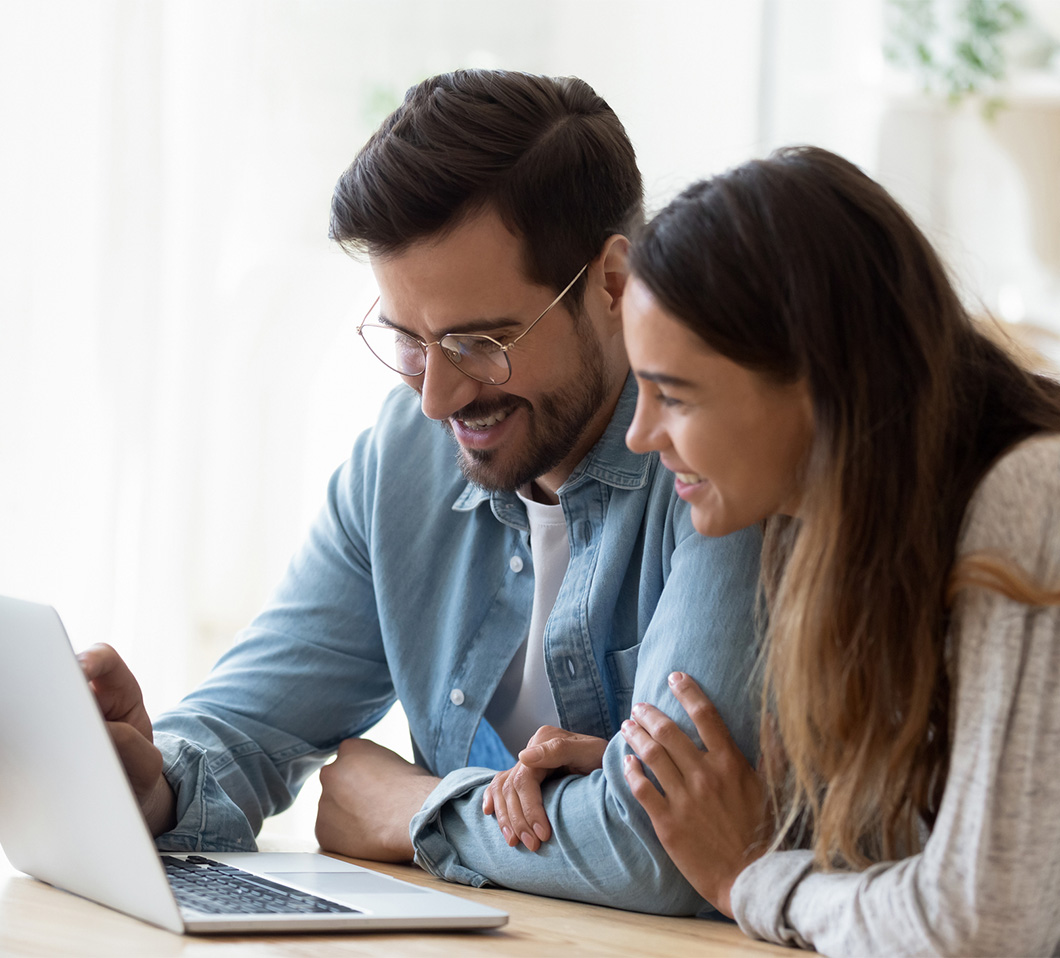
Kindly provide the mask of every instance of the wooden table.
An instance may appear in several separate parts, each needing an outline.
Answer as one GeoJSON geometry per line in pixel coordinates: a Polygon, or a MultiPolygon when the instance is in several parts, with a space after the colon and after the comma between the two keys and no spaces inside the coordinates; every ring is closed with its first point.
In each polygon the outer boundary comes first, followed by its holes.
{"type": "MultiPolygon", "coordinates": [[[[95,956],[141,958],[176,955],[206,958],[259,955],[285,956],[380,955],[392,956],[481,955],[542,956],[606,955],[611,956],[712,956],[791,955],[792,951],[749,939],[733,924],[703,920],[652,916],[495,889],[476,889],[445,883],[412,866],[363,863],[393,876],[478,900],[509,912],[509,923],[501,929],[476,932],[441,932],[180,937],[41,883],[14,870],[0,852],[0,956],[95,956]]],[[[265,850],[307,850],[312,844],[286,839],[260,842],[265,850]]]]}

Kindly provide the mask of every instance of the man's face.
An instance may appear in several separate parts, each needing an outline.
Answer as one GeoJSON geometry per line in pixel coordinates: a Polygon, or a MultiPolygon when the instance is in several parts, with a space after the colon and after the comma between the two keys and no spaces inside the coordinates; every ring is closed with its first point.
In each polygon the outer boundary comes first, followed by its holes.
{"type": "MultiPolygon", "coordinates": [[[[461,468],[471,481],[489,490],[513,490],[535,480],[544,491],[554,493],[604,430],[625,377],[624,354],[616,362],[615,331],[595,315],[588,296],[584,312],[576,321],[561,299],[509,353],[512,377],[500,387],[471,380],[448,361],[437,346],[429,347],[424,375],[404,378],[421,396],[421,408],[426,416],[439,421],[455,440],[461,468]]],[[[379,320],[431,344],[447,333],[484,333],[505,344],[520,334],[553,300],[556,292],[528,281],[523,272],[521,243],[491,211],[473,217],[439,239],[423,240],[399,254],[371,260],[380,291],[379,320]]],[[[592,283],[591,267],[586,282],[592,283]]]]}

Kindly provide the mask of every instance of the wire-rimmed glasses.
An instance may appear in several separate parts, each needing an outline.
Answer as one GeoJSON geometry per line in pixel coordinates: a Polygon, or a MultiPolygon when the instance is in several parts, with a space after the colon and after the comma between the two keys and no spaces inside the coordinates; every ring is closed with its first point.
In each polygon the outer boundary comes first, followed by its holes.
{"type": "Polygon", "coordinates": [[[513,340],[504,344],[485,334],[450,333],[431,343],[426,343],[416,337],[393,326],[369,322],[379,301],[378,296],[358,327],[357,332],[371,352],[385,365],[401,375],[415,377],[425,373],[427,352],[431,346],[438,345],[446,359],[469,378],[491,385],[502,385],[510,379],[512,374],[509,352],[568,292],[587,269],[587,262],[547,307],[513,340]]]}

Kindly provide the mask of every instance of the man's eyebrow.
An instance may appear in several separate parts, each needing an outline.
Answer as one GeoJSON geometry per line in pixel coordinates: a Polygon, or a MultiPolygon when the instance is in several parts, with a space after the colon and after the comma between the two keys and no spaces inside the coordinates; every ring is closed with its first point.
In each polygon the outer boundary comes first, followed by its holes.
{"type": "MultiPolygon", "coordinates": [[[[432,334],[436,339],[446,335],[469,333],[490,333],[523,325],[523,321],[508,317],[499,317],[497,318],[485,318],[461,323],[456,326],[432,334]]],[[[395,323],[380,312],[378,316],[378,323],[396,329],[408,335],[418,339],[417,335],[395,323]]]]}
{"type": "Polygon", "coordinates": [[[696,384],[689,380],[683,378],[660,372],[656,372],[635,370],[635,375],[640,379],[662,385],[684,388],[693,388],[696,384]]]}

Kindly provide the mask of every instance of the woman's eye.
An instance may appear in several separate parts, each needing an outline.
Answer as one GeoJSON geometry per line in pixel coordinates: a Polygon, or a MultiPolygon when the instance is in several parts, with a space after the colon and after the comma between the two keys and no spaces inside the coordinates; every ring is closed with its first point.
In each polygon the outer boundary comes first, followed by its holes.
{"type": "Polygon", "coordinates": [[[656,394],[656,399],[662,406],[670,408],[682,405],[681,401],[675,398],[660,392],[656,394]]]}

